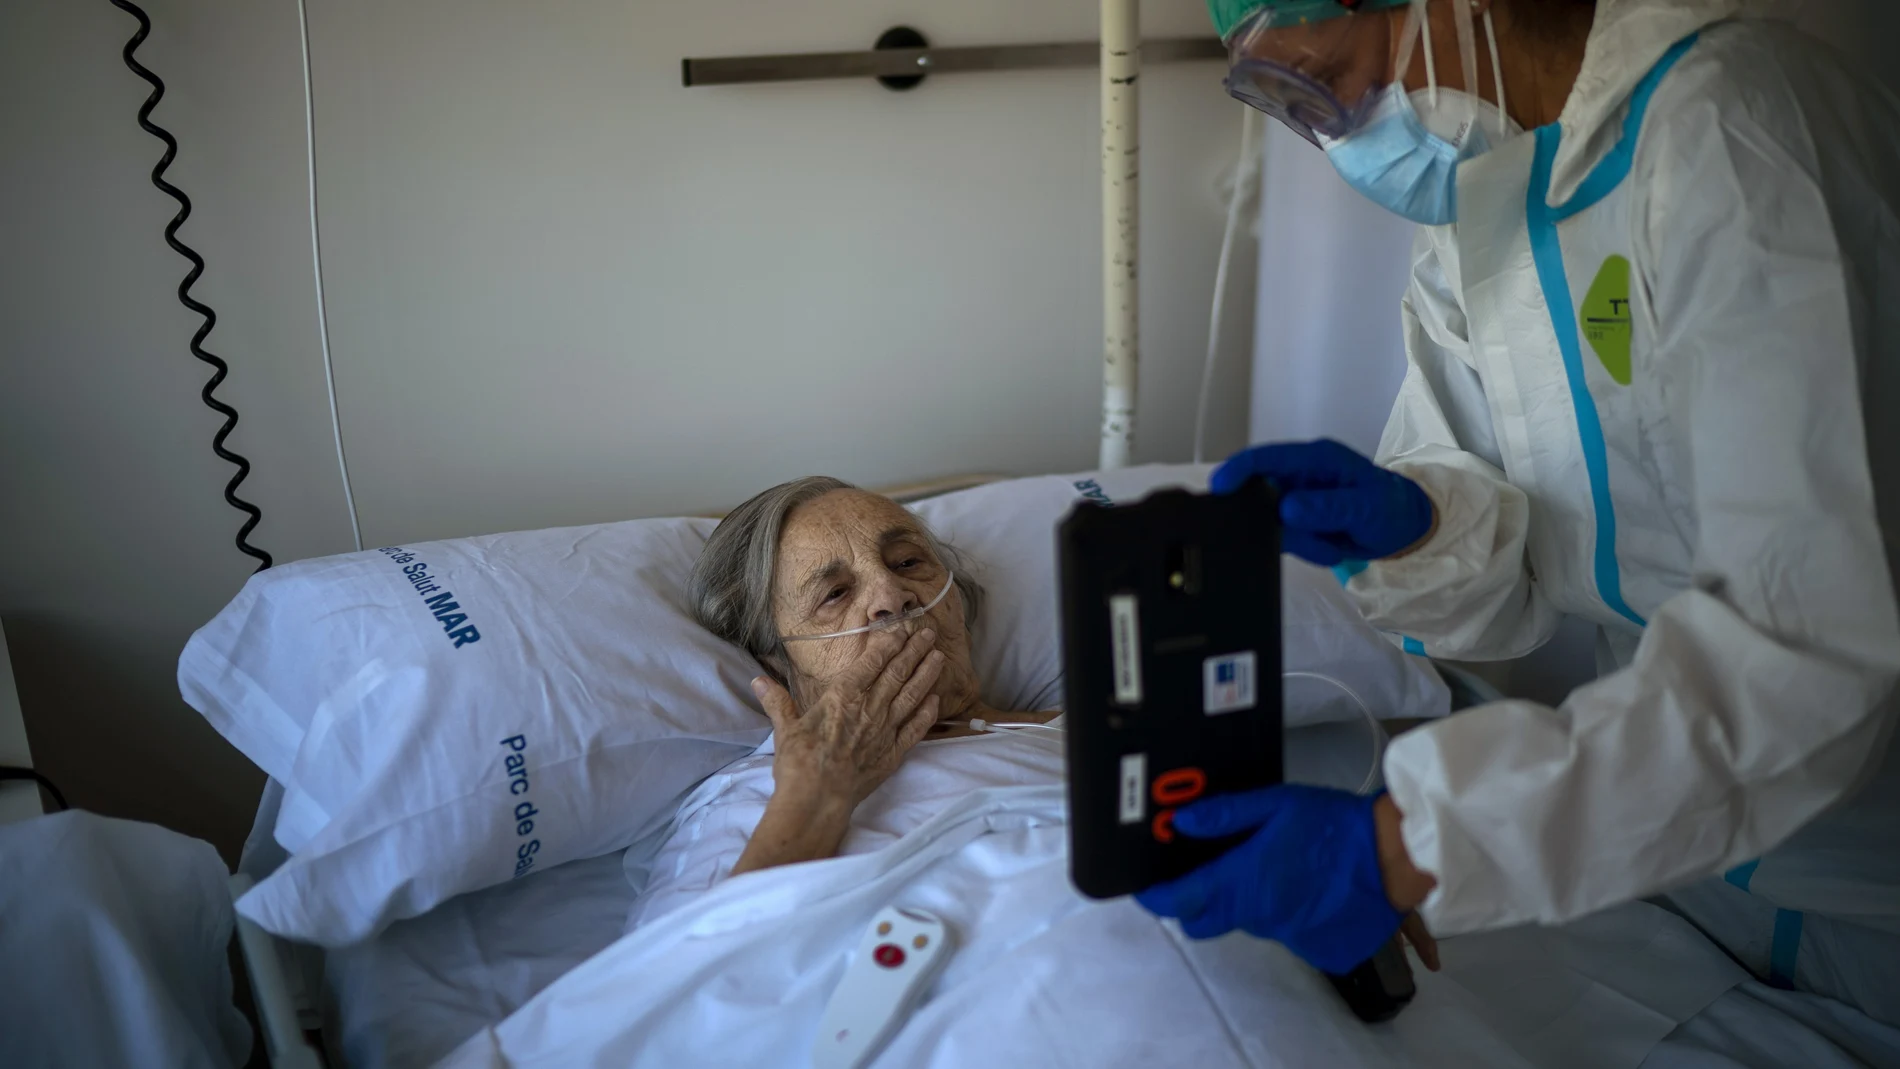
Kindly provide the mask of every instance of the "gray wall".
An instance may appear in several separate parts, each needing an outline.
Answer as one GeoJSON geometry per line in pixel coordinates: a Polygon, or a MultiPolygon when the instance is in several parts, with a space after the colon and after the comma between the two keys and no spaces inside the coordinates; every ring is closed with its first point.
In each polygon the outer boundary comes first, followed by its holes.
{"type": "MultiPolygon", "coordinates": [[[[727,506],[775,479],[820,470],[875,484],[978,469],[1025,472],[1088,468],[1095,456],[1100,326],[1095,80],[1087,71],[944,77],[902,96],[865,83],[682,90],[680,57],[861,46],[890,24],[913,23],[944,45],[1094,38],[1094,0],[916,5],[865,0],[728,3],[311,0],[319,186],[336,379],[365,540],[372,544],[727,506]]],[[[247,826],[261,778],[177,699],[172,666],[185,638],[240,587],[251,565],[229,545],[239,518],[218,497],[230,471],[207,448],[218,419],[196,399],[207,372],[184,349],[196,321],[172,297],[185,266],[159,240],[173,207],[145,179],[160,147],[132,122],[146,89],[118,60],[134,22],[102,0],[13,0],[0,6],[0,236],[0,601],[35,759],[81,806],[165,823],[233,849],[247,826]]],[[[172,176],[197,202],[184,234],[211,262],[196,292],[221,314],[208,346],[234,363],[222,394],[244,413],[233,445],[258,465],[244,492],[267,513],[255,540],[286,561],[350,548],[329,426],[309,243],[296,8],[292,0],[150,0],[157,30],[140,55],[170,86],[156,117],[184,142],[172,176]]],[[[1240,118],[1207,62],[1144,75],[1144,374],[1139,459],[1186,457],[1222,210],[1214,186],[1236,150],[1240,118]]],[[[1248,314],[1233,308],[1210,445],[1218,453],[1243,439],[1248,314]]],[[[1148,33],[1205,33],[1200,0],[1148,0],[1148,33]]],[[[1251,255],[1242,251],[1230,293],[1251,294],[1251,255]]]]}
{"type": "MultiPolygon", "coordinates": [[[[175,658],[187,635],[235,592],[251,568],[230,544],[237,516],[218,497],[231,472],[207,447],[218,420],[196,397],[209,371],[184,349],[196,321],[172,296],[185,265],[158,238],[174,207],[146,181],[161,148],[131,121],[147,90],[118,59],[134,21],[104,2],[14,1],[0,11],[0,182],[6,252],[0,285],[0,602],[34,758],[76,805],[151,820],[230,846],[240,838],[262,777],[175,697],[175,658]]],[[[223,394],[244,414],[233,444],[259,466],[246,491],[269,515],[258,539],[286,559],[348,548],[348,531],[334,468],[316,341],[312,274],[303,192],[304,156],[294,6],[226,4],[157,4],[159,26],[141,54],[171,87],[155,118],[183,136],[185,148],[171,174],[199,205],[183,235],[213,261],[196,292],[221,312],[209,345],[237,366],[223,394]]]]}

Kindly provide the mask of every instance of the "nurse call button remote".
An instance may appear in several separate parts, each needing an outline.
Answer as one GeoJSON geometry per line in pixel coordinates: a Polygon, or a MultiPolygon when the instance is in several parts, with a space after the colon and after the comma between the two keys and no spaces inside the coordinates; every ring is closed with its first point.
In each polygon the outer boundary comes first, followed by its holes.
{"type": "Polygon", "coordinates": [[[902,1025],[949,955],[950,932],[941,920],[921,910],[889,907],[879,911],[857,947],[825,1010],[812,1051],[813,1069],[854,1069],[869,1062],[902,1025]]]}

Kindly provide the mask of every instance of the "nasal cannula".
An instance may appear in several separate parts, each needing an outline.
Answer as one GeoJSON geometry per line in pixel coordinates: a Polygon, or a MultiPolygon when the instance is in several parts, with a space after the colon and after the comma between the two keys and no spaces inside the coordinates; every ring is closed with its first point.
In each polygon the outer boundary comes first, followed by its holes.
{"type": "Polygon", "coordinates": [[[945,583],[941,591],[928,603],[919,607],[881,618],[861,627],[829,633],[808,635],[780,636],[780,642],[805,641],[835,638],[888,629],[924,615],[941,603],[948,595],[954,582],[954,573],[947,573],[945,583]]]}

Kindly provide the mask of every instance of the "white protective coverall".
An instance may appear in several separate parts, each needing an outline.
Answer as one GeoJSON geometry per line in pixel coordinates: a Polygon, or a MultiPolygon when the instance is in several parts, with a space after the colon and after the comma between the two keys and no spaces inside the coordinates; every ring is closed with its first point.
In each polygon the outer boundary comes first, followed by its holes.
{"type": "Polygon", "coordinates": [[[1419,550],[1353,574],[1347,588],[1372,620],[1437,658],[1510,659],[1540,646],[1567,612],[1598,623],[1600,677],[1554,709],[1517,699],[1482,706],[1396,739],[1384,764],[1411,858],[1439,881],[1422,912],[1439,934],[1570,918],[1719,873],[1787,911],[1822,910],[1890,941],[1900,933],[1900,776],[1884,771],[1900,673],[1900,621],[1894,593],[1900,486],[1900,104],[1822,45],[1781,24],[1737,18],[1740,0],[1600,0],[1582,68],[1559,121],[1460,165],[1456,224],[1421,228],[1402,312],[1409,366],[1376,460],[1420,482],[1438,506],[1438,528],[1419,550]]]}

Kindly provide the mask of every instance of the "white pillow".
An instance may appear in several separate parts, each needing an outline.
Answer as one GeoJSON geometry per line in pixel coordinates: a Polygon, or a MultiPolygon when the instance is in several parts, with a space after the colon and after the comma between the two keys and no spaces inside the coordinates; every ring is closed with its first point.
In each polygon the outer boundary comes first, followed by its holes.
{"type": "MultiPolygon", "coordinates": [[[[974,635],[974,661],[985,682],[985,700],[1003,710],[1041,710],[1062,705],[1062,677],[1054,530],[1057,523],[1082,498],[1125,504],[1166,486],[1205,490],[1212,465],[1155,466],[1006,481],[922,502],[913,509],[938,535],[966,556],[989,599],[974,635]]],[[[1282,558],[1283,670],[1321,673],[1351,686],[1379,718],[1425,718],[1445,715],[1449,709],[1449,690],[1426,658],[1406,654],[1391,640],[1365,622],[1331,573],[1286,556],[1282,558]]],[[[1291,727],[1362,717],[1358,705],[1333,683],[1296,677],[1284,682],[1286,724],[1291,727]]]]}
{"type": "Polygon", "coordinates": [[[255,576],[233,602],[190,641],[180,661],[180,690],[217,730],[286,788],[275,836],[292,857],[238,901],[238,911],[278,935],[326,945],[352,943],[454,896],[574,860],[617,851],[668,818],[680,794],[762,741],[770,729],[748,691],[758,667],[748,655],[697,627],[688,613],[684,584],[714,521],[669,519],[497,535],[356,553],[281,566],[255,576]]]}

